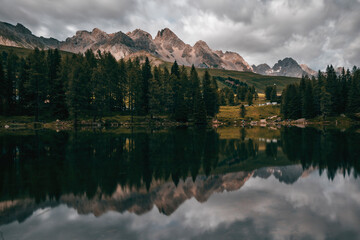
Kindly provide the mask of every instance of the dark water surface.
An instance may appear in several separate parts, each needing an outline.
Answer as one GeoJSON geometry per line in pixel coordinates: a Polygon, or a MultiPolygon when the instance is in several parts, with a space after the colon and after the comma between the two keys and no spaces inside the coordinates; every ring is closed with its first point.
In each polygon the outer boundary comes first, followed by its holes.
{"type": "Polygon", "coordinates": [[[340,130],[304,128],[293,128],[275,129],[260,128],[244,129],[240,128],[202,129],[187,128],[159,130],[121,129],[69,132],[42,131],[12,132],[0,132],[0,240],[19,239],[319,239],[360,239],[360,132],[355,129],[340,130]]]}

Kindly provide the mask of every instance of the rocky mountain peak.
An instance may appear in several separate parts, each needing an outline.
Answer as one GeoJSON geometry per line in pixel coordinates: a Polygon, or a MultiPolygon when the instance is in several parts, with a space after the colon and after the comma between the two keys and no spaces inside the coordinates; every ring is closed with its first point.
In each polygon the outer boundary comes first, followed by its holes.
{"type": "Polygon", "coordinates": [[[107,33],[97,28],[94,28],[92,32],[91,31],[91,36],[92,36],[98,41],[100,41],[108,38],[109,37],[107,33]]]}
{"type": "Polygon", "coordinates": [[[140,29],[135,29],[134,31],[130,32],[129,32],[125,35],[128,35],[130,38],[135,39],[142,38],[146,38],[150,40],[152,40],[152,35],[147,32],[140,29]]]}
{"type": "Polygon", "coordinates": [[[158,32],[156,37],[155,38],[155,39],[159,38],[157,39],[162,39],[167,40],[176,38],[178,39],[177,35],[168,28],[165,28],[159,31],[158,32]]]}
{"type": "Polygon", "coordinates": [[[275,71],[279,70],[284,67],[290,67],[299,68],[301,69],[300,65],[293,59],[289,57],[284,58],[283,60],[279,60],[278,63],[277,63],[273,66],[273,70],[275,71]]]}
{"type": "Polygon", "coordinates": [[[304,72],[305,70],[306,74],[307,72],[309,76],[316,76],[317,74],[317,72],[312,69],[305,64],[300,64],[300,65],[304,72]]]}
{"type": "Polygon", "coordinates": [[[205,41],[200,40],[196,42],[194,46],[195,49],[200,48],[202,48],[206,50],[211,50],[210,48],[205,41]]]}
{"type": "Polygon", "coordinates": [[[17,23],[16,27],[15,25],[16,30],[20,33],[27,34],[32,34],[32,32],[27,28],[21,24],[19,23],[17,23]]]}

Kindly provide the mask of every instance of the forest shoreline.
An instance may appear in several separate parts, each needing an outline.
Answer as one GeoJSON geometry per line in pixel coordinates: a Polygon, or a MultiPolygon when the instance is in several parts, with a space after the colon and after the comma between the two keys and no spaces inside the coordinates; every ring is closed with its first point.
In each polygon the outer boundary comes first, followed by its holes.
{"type": "MultiPolygon", "coordinates": [[[[321,118],[290,120],[270,120],[271,116],[257,121],[255,120],[245,120],[237,118],[229,119],[209,119],[208,123],[201,126],[215,127],[254,126],[266,127],[287,126],[307,127],[316,126],[332,126],[341,128],[345,127],[346,128],[360,125],[360,122],[345,116],[339,116],[329,117],[324,120],[319,119],[321,118]]],[[[195,122],[178,122],[170,119],[164,116],[151,118],[148,116],[134,117],[133,122],[128,121],[132,117],[129,115],[124,115],[122,116],[118,116],[106,117],[100,120],[93,121],[88,119],[79,120],[76,125],[76,128],[105,128],[103,127],[116,128],[146,127],[155,128],[182,127],[196,126],[195,122]],[[124,120],[119,122],[119,118],[124,120]]],[[[2,117],[0,120],[0,128],[2,131],[7,130],[32,130],[41,129],[64,130],[71,130],[75,128],[74,120],[52,120],[37,122],[34,121],[34,117],[23,116],[11,117],[2,117]]]]}

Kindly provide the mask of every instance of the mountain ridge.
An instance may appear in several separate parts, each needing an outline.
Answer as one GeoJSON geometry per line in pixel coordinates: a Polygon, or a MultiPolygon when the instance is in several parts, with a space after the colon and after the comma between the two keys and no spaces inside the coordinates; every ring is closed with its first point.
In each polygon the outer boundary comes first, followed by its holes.
{"type": "Polygon", "coordinates": [[[281,60],[280,60],[271,67],[267,64],[265,63],[257,65],[252,65],[254,72],[262,75],[275,76],[282,76],[295,77],[300,78],[305,75],[311,76],[315,76],[316,75],[316,71],[315,71],[310,68],[305,64],[299,64],[297,61],[290,57],[287,57],[281,60]]]}
{"type": "Polygon", "coordinates": [[[75,53],[83,53],[90,49],[95,52],[99,50],[102,52],[106,51],[111,53],[118,60],[122,58],[130,58],[146,52],[159,59],[165,62],[172,62],[177,61],[179,65],[189,66],[194,65],[198,68],[209,68],[240,71],[241,72],[254,72],[262,75],[277,76],[300,77],[305,74],[314,75],[314,71],[304,64],[299,65],[293,58],[285,58],[279,61],[271,68],[266,64],[254,65],[250,66],[242,56],[235,52],[211,49],[205,41],[201,40],[197,41],[193,46],[182,41],[174,32],[167,28],[159,30],[154,38],[150,33],[140,29],[136,29],[130,32],[125,33],[121,31],[113,33],[107,33],[96,27],[91,31],[83,30],[79,30],[72,36],[63,41],[52,38],[37,37],[27,28],[23,25],[19,23],[15,26],[5,22],[0,22],[0,45],[26,48],[30,49],[39,48],[43,49],[56,48],[65,51],[75,53]]]}

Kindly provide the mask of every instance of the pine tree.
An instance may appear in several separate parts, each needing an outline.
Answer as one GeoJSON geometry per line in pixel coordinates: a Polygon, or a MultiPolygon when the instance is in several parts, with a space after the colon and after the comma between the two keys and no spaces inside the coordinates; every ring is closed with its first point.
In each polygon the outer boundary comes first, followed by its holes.
{"type": "Polygon", "coordinates": [[[141,106],[142,110],[142,113],[146,115],[149,113],[149,98],[150,100],[149,91],[149,83],[152,78],[151,66],[149,61],[148,57],[146,57],[144,65],[142,67],[142,102],[141,106]]]}
{"type": "Polygon", "coordinates": [[[27,115],[32,113],[29,110],[29,104],[32,100],[28,90],[30,83],[30,67],[28,61],[28,59],[26,60],[22,58],[20,64],[20,69],[18,85],[18,108],[19,114],[23,115],[27,115]]]}
{"type": "Polygon", "coordinates": [[[5,94],[4,89],[5,91],[5,76],[2,63],[2,59],[0,59],[0,115],[3,115],[4,113],[5,97],[4,99],[5,94]]]}
{"type": "Polygon", "coordinates": [[[180,71],[179,67],[176,60],[175,62],[174,60],[174,62],[171,68],[171,75],[175,75],[179,80],[180,77],[180,71]]]}
{"type": "Polygon", "coordinates": [[[349,93],[348,100],[347,112],[351,114],[360,112],[360,69],[355,69],[355,71],[353,71],[353,75],[352,79],[350,83],[349,93]]]}
{"type": "Polygon", "coordinates": [[[36,48],[29,56],[30,66],[30,78],[29,93],[31,96],[32,101],[29,103],[31,109],[35,116],[35,122],[39,121],[39,117],[43,112],[44,107],[45,109],[45,104],[48,104],[49,102],[47,91],[48,89],[47,70],[46,65],[45,52],[40,50],[36,48]]]}
{"type": "Polygon", "coordinates": [[[127,71],[126,64],[124,60],[125,59],[121,59],[119,63],[119,71],[118,81],[116,84],[115,91],[114,89],[115,99],[114,109],[117,111],[124,111],[125,109],[125,98],[127,90],[127,71]]]}
{"type": "Polygon", "coordinates": [[[312,82],[308,79],[306,79],[305,86],[305,90],[303,94],[302,103],[302,117],[307,118],[311,118],[315,117],[314,104],[313,91],[312,82]]]}
{"type": "Polygon", "coordinates": [[[49,81],[48,85],[49,89],[48,88],[49,102],[49,106],[48,110],[50,115],[53,117],[61,119],[66,119],[68,116],[67,106],[66,105],[65,88],[63,80],[60,75],[62,66],[61,65],[61,57],[58,48],[54,50],[48,50],[47,56],[48,74],[48,81],[49,81]]]}
{"type": "Polygon", "coordinates": [[[215,102],[215,106],[214,111],[215,115],[219,113],[220,103],[219,95],[219,91],[217,83],[215,78],[213,76],[212,79],[211,85],[214,91],[214,98],[216,99],[215,102]]]}
{"type": "Polygon", "coordinates": [[[131,80],[131,85],[133,90],[132,92],[134,101],[133,108],[138,115],[143,115],[145,114],[144,110],[145,104],[145,99],[144,93],[147,92],[143,89],[145,89],[143,85],[144,81],[144,79],[142,75],[142,71],[139,58],[138,57],[133,61],[132,66],[132,68],[130,76],[131,80]]]}
{"type": "Polygon", "coordinates": [[[253,95],[250,90],[249,90],[246,95],[246,99],[249,106],[251,106],[253,103],[253,95]]]}
{"type": "Polygon", "coordinates": [[[88,112],[89,108],[89,104],[92,97],[90,88],[91,76],[90,66],[87,61],[83,59],[82,55],[78,55],[73,57],[72,69],[69,75],[69,83],[68,90],[66,93],[66,99],[68,104],[68,108],[70,113],[74,120],[74,125],[77,126],[77,121],[79,116],[84,115],[88,112]]]}
{"type": "Polygon", "coordinates": [[[277,89],[275,84],[272,88],[270,100],[272,102],[277,102],[277,89]]]}
{"type": "Polygon", "coordinates": [[[182,68],[180,72],[179,88],[178,93],[175,100],[176,106],[174,114],[174,118],[176,121],[185,122],[188,120],[188,116],[189,110],[187,100],[187,94],[189,82],[186,69],[182,68]]]}
{"type": "Polygon", "coordinates": [[[330,93],[326,91],[326,87],[324,85],[321,90],[322,90],[321,95],[320,105],[322,114],[324,119],[331,114],[332,110],[332,106],[331,95],[330,93]]]}
{"type": "Polygon", "coordinates": [[[282,97],[281,112],[283,115],[285,119],[297,119],[301,117],[301,102],[300,91],[298,85],[294,84],[290,84],[283,90],[282,97]]]}
{"type": "Polygon", "coordinates": [[[203,79],[203,95],[206,108],[207,115],[213,117],[216,115],[217,111],[217,89],[211,83],[211,78],[207,70],[206,69],[203,79]]]}
{"type": "Polygon", "coordinates": [[[273,87],[271,86],[266,86],[265,91],[265,96],[266,100],[270,100],[272,95],[271,96],[273,89],[273,87]]]}
{"type": "Polygon", "coordinates": [[[316,116],[321,115],[320,101],[321,97],[321,90],[324,84],[324,77],[320,70],[319,72],[318,70],[318,74],[317,81],[313,76],[312,81],[314,86],[313,87],[314,105],[314,115],[316,116]]]}
{"type": "Polygon", "coordinates": [[[240,108],[240,116],[241,118],[245,118],[246,114],[246,110],[244,105],[242,104],[240,108]]]}
{"type": "Polygon", "coordinates": [[[194,108],[193,112],[194,122],[196,124],[205,124],[207,123],[207,119],[205,103],[199,88],[198,88],[195,94],[194,103],[194,108]]]}
{"type": "Polygon", "coordinates": [[[5,116],[6,115],[10,115],[16,112],[15,110],[16,92],[16,84],[17,78],[16,80],[17,63],[18,59],[17,55],[14,54],[11,50],[8,56],[7,55],[6,64],[6,72],[4,86],[4,98],[5,100],[3,106],[5,116]]]}
{"type": "Polygon", "coordinates": [[[173,95],[174,95],[171,84],[170,79],[170,74],[167,68],[165,67],[163,70],[163,74],[161,75],[162,87],[162,94],[164,103],[163,108],[164,106],[164,113],[171,115],[172,113],[174,102],[173,95]]]}
{"type": "Polygon", "coordinates": [[[190,73],[190,84],[189,91],[190,89],[189,98],[189,102],[188,100],[189,106],[189,110],[191,110],[190,114],[193,114],[193,111],[195,103],[195,98],[198,93],[199,91],[200,93],[200,83],[199,79],[198,74],[194,66],[195,65],[192,65],[190,73]]]}

